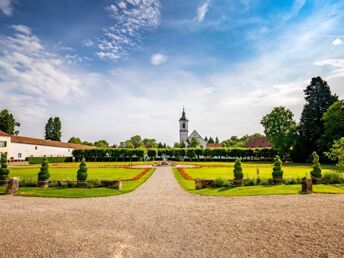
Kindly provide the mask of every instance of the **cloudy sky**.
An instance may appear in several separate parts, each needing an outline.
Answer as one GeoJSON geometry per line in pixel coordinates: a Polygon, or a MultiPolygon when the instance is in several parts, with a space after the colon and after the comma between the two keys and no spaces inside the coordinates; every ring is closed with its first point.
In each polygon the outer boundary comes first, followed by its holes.
{"type": "Polygon", "coordinates": [[[46,120],[51,116],[59,116],[63,124],[63,141],[75,135],[85,140],[107,139],[112,144],[137,134],[172,144],[178,140],[178,121],[184,104],[190,122],[189,129],[197,129],[202,136],[217,136],[221,139],[263,131],[259,120],[275,106],[283,105],[291,109],[298,121],[304,103],[303,91],[312,77],[320,75],[328,81],[333,91],[343,99],[344,93],[344,1],[300,0],[187,0],[30,0],[0,0],[0,109],[8,108],[21,123],[20,135],[42,137],[46,120]]]}

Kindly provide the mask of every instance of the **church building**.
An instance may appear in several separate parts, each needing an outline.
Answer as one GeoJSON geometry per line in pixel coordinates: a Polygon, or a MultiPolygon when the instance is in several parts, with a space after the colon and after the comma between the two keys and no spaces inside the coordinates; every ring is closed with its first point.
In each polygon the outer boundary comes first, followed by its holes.
{"type": "Polygon", "coordinates": [[[180,135],[180,144],[185,144],[183,145],[188,146],[188,142],[191,142],[192,139],[197,139],[197,140],[202,148],[206,148],[207,146],[207,141],[202,138],[199,133],[195,130],[189,135],[188,127],[188,123],[189,121],[186,117],[185,111],[183,107],[182,117],[179,119],[180,135]]]}

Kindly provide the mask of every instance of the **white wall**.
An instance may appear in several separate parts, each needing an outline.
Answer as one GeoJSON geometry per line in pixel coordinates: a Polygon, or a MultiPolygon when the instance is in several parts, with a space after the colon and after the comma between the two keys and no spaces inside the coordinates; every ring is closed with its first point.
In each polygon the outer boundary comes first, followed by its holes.
{"type": "Polygon", "coordinates": [[[57,157],[71,157],[73,149],[71,148],[54,147],[50,146],[35,145],[31,144],[14,143],[10,143],[8,149],[8,158],[23,160],[26,158],[31,156],[36,157],[50,156],[57,157]]]}
{"type": "Polygon", "coordinates": [[[0,153],[2,153],[9,152],[10,138],[11,137],[4,136],[0,136],[0,141],[6,141],[7,143],[6,142],[6,147],[0,147],[0,153]]]}

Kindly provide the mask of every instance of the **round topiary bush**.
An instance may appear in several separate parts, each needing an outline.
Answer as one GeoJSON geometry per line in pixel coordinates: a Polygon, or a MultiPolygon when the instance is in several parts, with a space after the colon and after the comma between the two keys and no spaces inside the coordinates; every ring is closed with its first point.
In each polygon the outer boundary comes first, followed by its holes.
{"type": "Polygon", "coordinates": [[[319,160],[319,157],[315,151],[312,153],[313,163],[313,167],[311,172],[312,182],[315,183],[319,183],[321,180],[322,176],[321,172],[321,168],[319,160]]]}
{"type": "Polygon", "coordinates": [[[283,177],[282,162],[279,156],[277,154],[274,160],[272,176],[275,183],[276,184],[284,183],[283,182],[283,177]]]}
{"type": "Polygon", "coordinates": [[[8,179],[9,171],[7,163],[7,152],[1,154],[0,163],[0,185],[8,184],[7,183],[8,179]]]}
{"type": "Polygon", "coordinates": [[[86,181],[88,176],[87,171],[88,170],[87,167],[85,160],[85,158],[83,158],[79,166],[79,168],[77,172],[77,180],[80,181],[86,181]]]}
{"type": "Polygon", "coordinates": [[[48,181],[50,177],[49,168],[49,164],[47,158],[43,158],[41,165],[40,172],[38,174],[38,181],[40,186],[42,186],[46,187],[48,185],[45,183],[43,184],[39,182],[46,182],[48,181]]]}

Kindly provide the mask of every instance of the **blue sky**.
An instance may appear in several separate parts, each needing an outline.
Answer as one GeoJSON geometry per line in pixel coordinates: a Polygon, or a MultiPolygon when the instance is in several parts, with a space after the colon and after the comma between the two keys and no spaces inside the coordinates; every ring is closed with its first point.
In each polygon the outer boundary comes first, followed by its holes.
{"type": "Polygon", "coordinates": [[[106,139],[111,143],[116,143],[133,135],[138,134],[171,144],[178,141],[178,121],[183,104],[190,120],[190,129],[196,129],[203,136],[217,136],[221,139],[263,131],[259,120],[275,106],[284,105],[293,111],[298,121],[304,102],[302,90],[306,87],[312,77],[320,75],[328,81],[333,91],[343,99],[344,93],[344,1],[296,0],[285,1],[247,0],[192,0],[188,1],[170,0],[103,0],[99,1],[83,0],[0,0],[0,109],[8,108],[22,124],[20,130],[22,135],[42,137],[45,123],[49,116],[60,116],[63,124],[63,139],[67,140],[74,135],[86,140],[106,139]]]}

